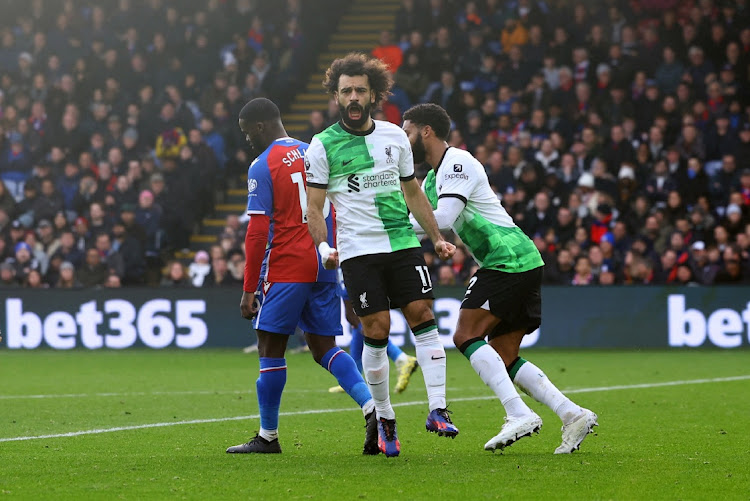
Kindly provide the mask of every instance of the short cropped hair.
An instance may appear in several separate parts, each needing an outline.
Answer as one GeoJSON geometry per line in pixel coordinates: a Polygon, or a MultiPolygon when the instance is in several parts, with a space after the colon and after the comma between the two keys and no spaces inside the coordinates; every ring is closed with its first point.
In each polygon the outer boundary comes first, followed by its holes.
{"type": "Polygon", "coordinates": [[[270,100],[266,98],[255,98],[247,103],[242,109],[239,115],[239,120],[245,120],[249,122],[266,122],[280,120],[281,116],[279,108],[270,100]]]}
{"type": "Polygon", "coordinates": [[[386,64],[380,60],[361,53],[350,53],[344,57],[334,60],[326,72],[323,82],[323,85],[329,94],[333,95],[338,89],[339,80],[342,75],[353,76],[358,76],[363,75],[368,77],[368,81],[371,89],[375,94],[375,101],[374,105],[376,106],[384,99],[391,94],[390,90],[393,84],[393,80],[386,64]]]}
{"type": "Polygon", "coordinates": [[[451,120],[447,112],[441,107],[432,103],[426,103],[424,104],[419,104],[407,110],[403,117],[406,122],[407,119],[419,127],[423,127],[429,125],[433,130],[438,138],[446,141],[451,131],[451,120]]]}

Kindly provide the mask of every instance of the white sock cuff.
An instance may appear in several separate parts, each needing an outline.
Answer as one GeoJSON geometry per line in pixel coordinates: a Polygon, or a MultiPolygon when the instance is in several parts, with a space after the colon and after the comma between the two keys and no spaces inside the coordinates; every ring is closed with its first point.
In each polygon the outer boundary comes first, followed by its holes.
{"type": "Polygon", "coordinates": [[[537,377],[537,378],[541,375],[547,377],[545,373],[538,367],[532,363],[527,360],[518,370],[515,375],[514,382],[520,378],[523,380],[528,377],[537,377]]]}
{"type": "Polygon", "coordinates": [[[431,330],[419,335],[415,335],[415,346],[428,346],[436,343],[441,344],[439,339],[437,327],[431,330]]]}

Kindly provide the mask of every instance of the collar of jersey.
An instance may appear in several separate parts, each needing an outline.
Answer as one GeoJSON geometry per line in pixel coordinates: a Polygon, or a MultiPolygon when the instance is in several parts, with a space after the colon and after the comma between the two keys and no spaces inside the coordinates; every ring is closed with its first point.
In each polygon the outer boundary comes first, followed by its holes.
{"type": "Polygon", "coordinates": [[[292,140],[294,139],[288,136],[284,136],[286,137],[281,137],[274,140],[273,142],[276,142],[286,140],[292,140]]]}
{"type": "Polygon", "coordinates": [[[436,174],[442,164],[447,154],[448,150],[452,148],[452,146],[448,146],[444,152],[440,160],[437,165],[434,169],[435,173],[436,171],[436,174]]]}
{"type": "Polygon", "coordinates": [[[375,122],[374,120],[371,128],[366,131],[356,131],[349,128],[344,124],[343,120],[340,120],[338,123],[343,130],[348,133],[352,135],[361,136],[365,136],[371,134],[375,129],[375,122]]]}

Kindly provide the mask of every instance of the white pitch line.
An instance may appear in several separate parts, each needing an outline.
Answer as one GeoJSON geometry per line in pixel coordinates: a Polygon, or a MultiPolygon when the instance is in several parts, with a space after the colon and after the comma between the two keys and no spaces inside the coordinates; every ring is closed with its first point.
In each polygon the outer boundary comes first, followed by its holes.
{"type": "MultiPolygon", "coordinates": [[[[70,437],[99,434],[142,429],[166,427],[185,425],[247,420],[260,418],[259,414],[252,415],[166,422],[98,429],[86,430],[56,434],[0,438],[0,443],[8,442],[70,437]]],[[[584,393],[675,386],[749,380],[750,375],[727,377],[672,381],[656,383],[649,383],[573,389],[564,390],[565,393],[584,393]]],[[[291,416],[359,411],[359,409],[348,407],[349,408],[325,409],[317,409],[301,411],[281,412],[279,416],[291,416]]],[[[451,402],[468,401],[493,400],[496,396],[479,396],[471,397],[450,398],[451,402]]],[[[402,407],[427,404],[427,401],[410,401],[393,404],[394,407],[402,407]]]]}
{"type": "MultiPolygon", "coordinates": [[[[86,393],[52,394],[10,395],[0,395],[0,400],[46,399],[65,398],[115,397],[152,396],[165,396],[204,395],[250,395],[255,394],[253,390],[248,389],[246,390],[196,390],[174,391],[129,392],[108,392],[86,393]]],[[[318,393],[316,394],[328,393],[327,389],[320,389],[316,390],[306,389],[285,389],[283,393],[318,393]]],[[[468,388],[460,388],[448,387],[447,390],[452,391],[464,391],[468,388]]]]}

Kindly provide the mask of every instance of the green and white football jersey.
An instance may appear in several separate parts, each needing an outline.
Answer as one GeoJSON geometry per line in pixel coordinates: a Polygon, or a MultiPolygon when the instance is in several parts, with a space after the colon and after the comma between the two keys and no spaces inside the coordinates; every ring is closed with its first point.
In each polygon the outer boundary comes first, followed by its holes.
{"type": "Polygon", "coordinates": [[[438,199],[444,197],[455,197],[463,201],[465,206],[453,226],[454,230],[469,249],[481,267],[513,273],[523,272],[545,265],[533,241],[521,229],[517,227],[492,190],[483,166],[469,153],[460,149],[448,147],[436,171],[431,169],[423,183],[422,187],[433,208],[437,209],[438,199]]]}
{"type": "Polygon", "coordinates": [[[371,130],[364,132],[354,132],[343,128],[340,122],[315,135],[305,155],[307,185],[326,189],[336,211],[337,245],[341,261],[363,255],[392,252],[421,246],[409,220],[407,208],[399,181],[412,179],[414,175],[413,157],[407,136],[401,128],[388,122],[375,120],[371,130]]]}

